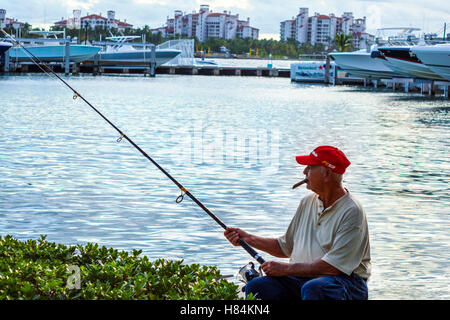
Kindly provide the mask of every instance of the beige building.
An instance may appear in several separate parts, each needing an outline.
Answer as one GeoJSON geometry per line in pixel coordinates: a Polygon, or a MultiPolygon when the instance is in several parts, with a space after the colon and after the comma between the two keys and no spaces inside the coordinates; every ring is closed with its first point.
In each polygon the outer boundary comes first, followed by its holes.
{"type": "Polygon", "coordinates": [[[291,19],[280,22],[280,40],[285,41],[290,38],[295,39],[299,44],[308,43],[314,44],[319,43],[329,46],[334,39],[336,34],[343,33],[352,36],[353,42],[354,49],[362,49],[367,47],[373,40],[375,36],[366,33],[366,17],[359,19],[355,19],[352,12],[344,12],[342,16],[338,17],[334,14],[324,15],[319,13],[309,16],[309,8],[300,8],[299,14],[291,19]]]}
{"type": "Polygon", "coordinates": [[[250,26],[250,19],[244,20],[239,20],[239,14],[232,15],[231,12],[225,11],[218,13],[210,11],[209,5],[201,5],[198,13],[194,11],[188,15],[179,10],[175,10],[173,18],[167,17],[165,26],[152,29],[153,34],[160,33],[164,37],[175,36],[197,37],[202,43],[210,38],[223,38],[229,40],[237,37],[258,39],[259,35],[259,29],[250,26]]]}
{"type": "Polygon", "coordinates": [[[115,18],[115,11],[109,10],[106,17],[102,16],[102,14],[92,14],[81,17],[81,10],[73,10],[73,17],[66,19],[62,18],[59,22],[55,22],[54,26],[72,28],[88,28],[95,29],[95,27],[112,28],[118,29],[120,31],[133,28],[133,25],[126,22],[126,18],[123,22],[115,18]]]}
{"type": "Polygon", "coordinates": [[[14,18],[8,18],[6,15],[6,10],[4,9],[0,9],[0,27],[5,28],[13,27],[13,28],[17,30],[23,28],[25,24],[21,22],[14,18]]]}

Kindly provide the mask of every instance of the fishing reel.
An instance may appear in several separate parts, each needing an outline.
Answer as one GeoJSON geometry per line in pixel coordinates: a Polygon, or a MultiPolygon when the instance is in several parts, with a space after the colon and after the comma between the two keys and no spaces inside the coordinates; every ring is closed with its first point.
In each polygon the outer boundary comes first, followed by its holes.
{"type": "Polygon", "coordinates": [[[243,280],[240,281],[242,281],[247,284],[247,283],[255,278],[262,276],[263,273],[261,269],[261,265],[259,268],[259,271],[255,269],[255,266],[253,262],[249,262],[249,263],[241,268],[240,269],[238,273],[240,274],[243,280]]]}

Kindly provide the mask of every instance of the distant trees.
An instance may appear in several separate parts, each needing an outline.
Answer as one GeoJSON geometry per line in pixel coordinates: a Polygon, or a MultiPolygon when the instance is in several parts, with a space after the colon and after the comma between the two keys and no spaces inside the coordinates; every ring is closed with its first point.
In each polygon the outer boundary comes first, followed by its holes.
{"type": "Polygon", "coordinates": [[[305,43],[301,45],[294,39],[289,39],[285,42],[272,39],[266,39],[256,40],[249,38],[238,38],[231,40],[227,40],[220,38],[209,38],[205,43],[196,42],[196,46],[199,50],[208,51],[213,51],[217,52],[221,46],[225,46],[229,50],[231,54],[241,54],[250,53],[264,58],[269,56],[270,53],[273,58],[298,58],[299,54],[310,54],[321,53],[325,51],[325,45],[317,43],[314,46],[308,43],[305,43]]]}
{"type": "Polygon", "coordinates": [[[353,44],[351,35],[349,35],[342,33],[338,33],[335,35],[334,44],[335,46],[337,51],[341,52],[350,51],[353,49],[353,44]]]}
{"type": "MultiPolygon", "coordinates": [[[[192,37],[195,41],[195,50],[199,50],[207,52],[219,52],[221,47],[226,47],[230,54],[242,54],[251,53],[252,56],[257,56],[262,58],[266,58],[271,54],[273,58],[285,58],[297,59],[300,54],[319,54],[325,52],[326,48],[324,44],[318,43],[312,45],[308,43],[299,44],[295,39],[290,38],[285,42],[272,39],[266,39],[256,40],[249,38],[243,38],[237,37],[236,39],[228,40],[221,38],[210,38],[204,42],[200,42],[196,37],[192,37]]],[[[122,35],[145,36],[146,43],[153,43],[157,45],[169,40],[180,39],[187,38],[178,36],[168,37],[163,37],[161,33],[157,33],[153,34],[149,26],[145,25],[143,28],[127,29],[120,32],[116,29],[97,26],[93,29],[89,27],[80,29],[59,27],[53,26],[49,30],[58,31],[66,30],[66,36],[70,36],[72,39],[77,38],[79,43],[84,43],[87,39],[89,42],[94,41],[105,40],[105,37],[122,35]]],[[[348,44],[345,44],[344,48],[348,48],[348,44]]],[[[140,42],[140,39],[136,39],[135,42],[140,42]]]]}

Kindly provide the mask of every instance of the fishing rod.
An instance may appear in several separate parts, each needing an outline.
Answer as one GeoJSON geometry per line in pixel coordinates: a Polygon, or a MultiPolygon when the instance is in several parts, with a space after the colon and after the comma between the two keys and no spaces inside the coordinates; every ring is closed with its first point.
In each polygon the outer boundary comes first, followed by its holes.
{"type": "MultiPolygon", "coordinates": [[[[185,194],[189,197],[211,217],[218,224],[224,229],[228,227],[200,201],[188,190],[171,175],[154,160],[143,150],[129,137],[124,133],[113,123],[96,108],[78,92],[48,66],[34,55],[19,42],[12,37],[0,27],[0,31],[7,37],[11,39],[15,44],[19,45],[22,49],[26,51],[29,56],[31,61],[39,67],[39,69],[48,75],[53,75],[74,93],[73,100],[79,98],[82,100],[100,116],[121,135],[116,141],[119,142],[125,139],[141,153],[146,158],[151,162],[162,172],[181,190],[181,194],[176,199],[176,203],[182,203],[185,194]]],[[[262,265],[265,261],[261,255],[257,252],[244,240],[240,240],[239,243],[253,258],[262,265]]]]}

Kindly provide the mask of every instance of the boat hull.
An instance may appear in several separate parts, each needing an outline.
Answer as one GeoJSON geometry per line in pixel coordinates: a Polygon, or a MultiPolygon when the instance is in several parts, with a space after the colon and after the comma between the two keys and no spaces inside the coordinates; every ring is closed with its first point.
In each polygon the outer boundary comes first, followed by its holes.
{"type": "Polygon", "coordinates": [[[13,45],[7,42],[0,42],[0,55],[4,54],[7,50],[8,51],[12,46],[13,45]]]}
{"type": "Polygon", "coordinates": [[[384,78],[390,78],[399,76],[399,74],[395,72],[384,64],[380,59],[376,59],[371,57],[371,53],[367,52],[343,52],[339,53],[330,53],[336,64],[341,70],[349,73],[354,76],[358,77],[371,79],[376,80],[384,78]]]}
{"type": "MultiPolygon", "coordinates": [[[[99,52],[99,62],[102,62],[104,64],[112,64],[117,65],[131,63],[136,64],[141,63],[144,65],[150,63],[151,54],[151,50],[134,50],[136,51],[112,52],[99,52]]],[[[171,60],[180,54],[182,52],[179,50],[166,49],[160,50],[157,49],[155,53],[156,61],[156,68],[163,64],[171,60]]]]}
{"type": "Polygon", "coordinates": [[[424,64],[431,70],[439,75],[446,80],[450,81],[450,45],[438,45],[434,46],[427,46],[412,48],[411,49],[424,64]]]}
{"type": "MultiPolygon", "coordinates": [[[[37,46],[35,47],[27,47],[26,49],[33,55],[43,62],[65,62],[65,46],[37,46]]],[[[86,60],[90,58],[99,52],[101,48],[99,47],[80,45],[71,45],[69,54],[70,56],[70,62],[80,62],[86,60]]],[[[17,47],[10,49],[9,54],[11,61],[23,62],[27,62],[31,60],[30,54],[20,47],[17,47]]]]}
{"type": "Polygon", "coordinates": [[[426,79],[435,80],[443,80],[443,78],[428,67],[419,59],[412,53],[409,47],[407,48],[378,48],[383,54],[385,58],[384,60],[381,60],[386,66],[405,77],[426,79]]]}

